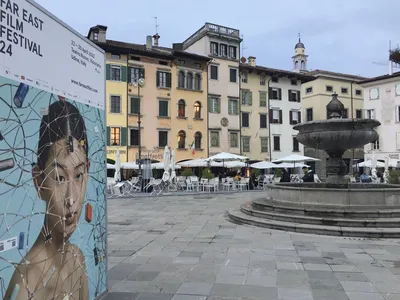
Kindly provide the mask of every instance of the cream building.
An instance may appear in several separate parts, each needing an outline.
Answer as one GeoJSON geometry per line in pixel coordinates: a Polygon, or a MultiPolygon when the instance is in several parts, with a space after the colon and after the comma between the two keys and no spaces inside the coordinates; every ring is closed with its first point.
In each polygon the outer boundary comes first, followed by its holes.
{"type": "Polygon", "coordinates": [[[365,160],[370,160],[374,150],[376,159],[383,161],[388,158],[394,161],[400,161],[400,72],[389,75],[385,75],[365,80],[359,84],[364,88],[363,94],[364,96],[364,111],[365,118],[369,118],[376,119],[381,122],[381,126],[376,129],[379,135],[378,139],[375,143],[369,144],[364,147],[365,153],[365,160]]]}
{"type": "MultiPolygon", "coordinates": [[[[302,109],[304,117],[304,121],[322,120],[327,119],[326,105],[331,101],[333,93],[337,93],[339,99],[345,106],[344,118],[361,118],[365,117],[363,108],[364,108],[363,88],[358,83],[366,78],[359,76],[316,69],[307,73],[314,76],[315,80],[303,84],[301,88],[302,100],[302,109]]],[[[326,178],[326,163],[327,155],[323,151],[305,147],[304,152],[305,155],[321,159],[321,162],[309,163],[321,179],[326,178]]],[[[345,152],[343,158],[348,166],[353,164],[353,159],[364,159],[364,153],[363,149],[350,150],[345,152]]],[[[349,172],[353,169],[349,167],[349,172]]]]}
{"type": "Polygon", "coordinates": [[[208,74],[208,123],[209,145],[209,155],[213,155],[220,152],[228,152],[240,154],[240,111],[239,92],[240,88],[239,77],[239,69],[240,47],[241,40],[239,30],[209,23],[207,23],[182,43],[182,49],[186,51],[208,56],[212,59],[209,65],[208,74]]]}
{"type": "Polygon", "coordinates": [[[314,79],[314,78],[306,74],[258,66],[255,57],[250,56],[247,63],[240,64],[241,78],[241,127],[242,149],[242,154],[257,160],[272,160],[295,153],[303,153],[303,145],[299,144],[295,136],[298,133],[291,128],[296,124],[302,121],[301,109],[302,105],[300,92],[301,88],[301,84],[314,79]]]}

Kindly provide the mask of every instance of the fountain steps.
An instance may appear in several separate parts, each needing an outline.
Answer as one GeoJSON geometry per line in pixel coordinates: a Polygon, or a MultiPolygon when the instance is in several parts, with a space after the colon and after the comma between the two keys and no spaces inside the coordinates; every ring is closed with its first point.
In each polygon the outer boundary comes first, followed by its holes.
{"type": "Polygon", "coordinates": [[[400,218],[361,219],[331,218],[320,218],[311,216],[297,215],[258,210],[250,202],[238,208],[233,209],[229,211],[229,215],[230,219],[239,224],[246,224],[273,229],[303,233],[317,234],[339,236],[359,237],[372,238],[400,238],[400,218]],[[397,225],[397,227],[392,227],[392,223],[397,225]]]}

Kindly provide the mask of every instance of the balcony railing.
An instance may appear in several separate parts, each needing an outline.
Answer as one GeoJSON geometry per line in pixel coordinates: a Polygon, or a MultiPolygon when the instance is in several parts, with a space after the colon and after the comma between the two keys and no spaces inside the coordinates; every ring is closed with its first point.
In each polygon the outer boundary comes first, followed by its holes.
{"type": "Polygon", "coordinates": [[[200,35],[203,33],[210,32],[216,33],[222,35],[235,38],[240,39],[240,34],[239,30],[219,25],[210,23],[206,23],[206,24],[188,38],[183,42],[184,46],[191,43],[194,40],[200,35]]]}

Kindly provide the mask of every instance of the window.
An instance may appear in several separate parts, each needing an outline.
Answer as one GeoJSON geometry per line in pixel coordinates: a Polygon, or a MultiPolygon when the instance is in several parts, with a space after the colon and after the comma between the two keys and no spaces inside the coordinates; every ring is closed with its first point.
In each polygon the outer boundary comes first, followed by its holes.
{"type": "Polygon", "coordinates": [[[300,111],[296,111],[292,110],[294,111],[289,111],[289,118],[290,122],[288,122],[292,125],[296,124],[301,123],[301,113],[300,111]]]}
{"type": "Polygon", "coordinates": [[[159,147],[165,147],[168,143],[168,131],[159,131],[158,134],[158,143],[159,147]]]}
{"type": "Polygon", "coordinates": [[[297,79],[291,79],[291,85],[297,86],[297,79]]]}
{"type": "Polygon", "coordinates": [[[202,90],[201,85],[201,76],[200,74],[196,74],[194,80],[194,89],[198,91],[202,90]]]}
{"type": "Polygon", "coordinates": [[[366,112],[366,118],[369,119],[375,119],[375,113],[374,109],[367,109],[366,112]]]}
{"type": "Polygon", "coordinates": [[[362,90],[358,89],[356,89],[355,92],[356,95],[361,96],[362,94],[362,90]]]}
{"type": "Polygon", "coordinates": [[[283,119],[282,116],[282,110],[278,109],[270,109],[270,123],[278,124],[282,124],[283,119]]]}
{"type": "Polygon", "coordinates": [[[178,78],[178,88],[185,88],[185,72],[183,71],[179,71],[178,78]]]}
{"type": "Polygon", "coordinates": [[[202,67],[201,63],[194,62],[193,65],[195,67],[201,69],[199,68],[203,68],[202,67]]]}
{"type": "Polygon", "coordinates": [[[98,32],[94,32],[93,35],[93,39],[94,41],[98,41],[98,32]]]}
{"type": "Polygon", "coordinates": [[[230,72],[230,82],[232,82],[236,83],[237,81],[237,69],[232,69],[231,67],[230,72]]]}
{"type": "Polygon", "coordinates": [[[229,46],[229,57],[235,59],[236,59],[237,55],[237,48],[233,46],[229,46]]]}
{"type": "Polygon", "coordinates": [[[162,71],[157,71],[157,83],[156,81],[157,87],[162,88],[171,88],[171,73],[162,71]]]}
{"type": "Polygon", "coordinates": [[[111,127],[110,130],[110,145],[113,146],[120,146],[121,142],[121,128],[119,127],[111,127]]]}
{"type": "Polygon", "coordinates": [[[289,89],[288,94],[289,102],[300,102],[300,91],[290,90],[289,89]]]}
{"type": "Polygon", "coordinates": [[[210,68],[210,78],[214,80],[218,80],[218,66],[215,65],[211,65],[210,68]]]}
{"type": "Polygon", "coordinates": [[[280,100],[282,99],[282,95],[281,90],[280,88],[269,88],[270,98],[272,100],[280,100]]]}
{"type": "Polygon", "coordinates": [[[252,91],[248,90],[243,90],[242,88],[241,92],[242,96],[242,104],[245,105],[251,106],[252,104],[252,91]]]}
{"type": "Polygon", "coordinates": [[[178,64],[181,65],[185,65],[185,60],[178,59],[178,64]]]}
{"type": "Polygon", "coordinates": [[[395,120],[396,122],[400,122],[400,105],[397,105],[395,109],[395,120]]]}
{"type": "Polygon", "coordinates": [[[361,119],[362,117],[362,110],[358,109],[356,111],[356,117],[357,119],[361,119]]]}
{"type": "Polygon", "coordinates": [[[201,148],[202,136],[201,132],[196,132],[194,136],[195,148],[196,149],[200,150],[201,148]]]}
{"type": "Polygon", "coordinates": [[[197,119],[201,119],[201,103],[199,102],[195,102],[194,107],[194,118],[197,119]]]}
{"type": "Polygon", "coordinates": [[[121,81],[121,68],[118,66],[113,66],[112,64],[111,69],[110,79],[114,81],[121,81]]]}
{"type": "Polygon", "coordinates": [[[279,81],[278,77],[272,77],[271,81],[275,83],[278,83],[279,81]]]}
{"type": "Polygon", "coordinates": [[[374,150],[378,150],[380,149],[379,136],[378,136],[377,140],[373,143],[371,143],[371,148],[374,150]]]}
{"type": "Polygon", "coordinates": [[[260,138],[261,146],[261,152],[264,153],[268,152],[268,138],[266,137],[262,137],[260,138]]]}
{"type": "Polygon", "coordinates": [[[260,85],[265,85],[266,84],[265,79],[265,75],[260,75],[260,85]]]}
{"type": "Polygon", "coordinates": [[[326,88],[326,92],[333,92],[333,86],[328,86],[327,84],[326,88]]]}
{"type": "Polygon", "coordinates": [[[218,55],[218,43],[214,42],[211,42],[211,54],[214,55],[218,55]]]}
{"type": "Polygon", "coordinates": [[[220,99],[217,97],[210,97],[209,100],[209,112],[214,113],[220,113],[220,99]]]}
{"type": "Polygon", "coordinates": [[[187,75],[187,89],[192,90],[193,88],[193,74],[189,72],[187,75]]]}
{"type": "Polygon", "coordinates": [[[348,118],[348,110],[346,107],[342,112],[342,118],[348,118]]]}
{"type": "Polygon", "coordinates": [[[238,133],[236,132],[230,132],[230,147],[233,148],[237,148],[238,146],[238,133]]]}
{"type": "Polygon", "coordinates": [[[166,65],[164,66],[168,65],[168,62],[166,61],[159,61],[160,66],[161,65],[166,65]]]}
{"type": "Polygon", "coordinates": [[[182,99],[178,101],[178,117],[180,118],[184,118],[185,116],[185,107],[186,105],[184,100],[182,99]]]}
{"type": "Polygon", "coordinates": [[[243,83],[247,83],[248,81],[248,74],[245,72],[243,72],[242,75],[242,81],[243,83]]]}
{"type": "Polygon", "coordinates": [[[130,132],[130,146],[139,146],[139,130],[137,129],[132,129],[131,127],[130,132]]]}
{"type": "Polygon", "coordinates": [[[313,88],[312,87],[308,87],[307,89],[306,87],[306,94],[312,93],[313,92],[313,88]]]}
{"type": "Polygon", "coordinates": [[[234,99],[229,99],[228,102],[228,113],[231,115],[238,115],[238,100],[234,99]]]}
{"type": "Polygon", "coordinates": [[[242,127],[249,127],[249,113],[247,112],[242,112],[242,127]]]}
{"type": "Polygon", "coordinates": [[[265,114],[260,114],[260,128],[267,128],[267,115],[265,114]]]}
{"type": "Polygon", "coordinates": [[[121,97],[119,96],[110,96],[110,113],[121,113],[121,97]]]}
{"type": "Polygon", "coordinates": [[[139,110],[140,100],[138,97],[131,97],[130,100],[131,100],[130,113],[133,114],[139,114],[139,110]]]}
{"type": "Polygon", "coordinates": [[[296,137],[293,137],[293,152],[299,152],[299,143],[296,137]]]}
{"type": "Polygon", "coordinates": [[[210,139],[211,147],[219,147],[219,132],[217,131],[211,131],[210,134],[210,139]]]}
{"type": "Polygon", "coordinates": [[[129,82],[135,83],[141,78],[145,78],[145,70],[143,68],[131,67],[129,69],[129,82]]]}
{"type": "Polygon", "coordinates": [[[166,100],[159,100],[159,117],[167,117],[169,116],[168,109],[168,101],[166,100]]]}
{"type": "Polygon", "coordinates": [[[246,136],[242,136],[242,151],[245,152],[250,152],[250,137],[246,136]]]}
{"type": "Polygon", "coordinates": [[[273,139],[274,151],[280,151],[280,136],[274,136],[273,139]]]}
{"type": "Polygon", "coordinates": [[[111,59],[114,59],[119,60],[120,59],[120,55],[115,54],[111,54],[111,59]]]}
{"type": "Polygon", "coordinates": [[[379,89],[377,88],[373,88],[369,90],[369,98],[370,100],[374,100],[379,99],[379,89]]]}
{"type": "Polygon", "coordinates": [[[220,44],[220,55],[224,57],[227,57],[227,48],[228,48],[226,44],[220,44]]]}
{"type": "Polygon", "coordinates": [[[260,101],[259,106],[262,107],[266,107],[267,105],[267,97],[266,92],[259,92],[259,103],[260,101]]]}
{"type": "Polygon", "coordinates": [[[346,88],[341,88],[341,93],[343,94],[347,94],[348,93],[348,89],[346,88]]]}
{"type": "Polygon", "coordinates": [[[308,108],[306,111],[307,122],[308,121],[313,121],[313,110],[312,108],[308,108]]]}
{"type": "Polygon", "coordinates": [[[181,130],[180,132],[179,130],[178,137],[178,149],[185,149],[186,141],[186,135],[185,131],[181,130]]]}

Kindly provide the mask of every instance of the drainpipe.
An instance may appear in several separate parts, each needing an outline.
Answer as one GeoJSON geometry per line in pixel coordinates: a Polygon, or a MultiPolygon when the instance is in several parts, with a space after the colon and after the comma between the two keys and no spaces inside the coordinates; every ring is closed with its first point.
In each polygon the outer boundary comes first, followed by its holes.
{"type": "Polygon", "coordinates": [[[270,93],[269,87],[270,89],[270,83],[272,79],[273,76],[270,76],[270,79],[268,80],[267,87],[268,92],[267,94],[268,120],[267,119],[268,125],[268,130],[269,138],[268,136],[269,146],[269,158],[272,163],[272,145],[271,138],[272,140],[271,133],[271,124],[270,122],[271,118],[270,114],[271,110],[270,105],[270,93]]]}
{"type": "Polygon", "coordinates": [[[129,57],[130,53],[128,51],[126,60],[127,64],[127,72],[126,76],[127,82],[126,97],[127,95],[126,106],[127,104],[126,111],[126,122],[127,128],[126,145],[126,152],[127,150],[126,158],[126,162],[129,162],[129,142],[128,144],[129,136],[129,96],[129,57]]]}
{"type": "Polygon", "coordinates": [[[206,72],[207,79],[206,81],[207,85],[206,92],[207,93],[206,106],[207,108],[205,112],[203,112],[207,114],[207,131],[206,133],[208,138],[207,138],[206,157],[209,157],[210,139],[209,123],[209,119],[210,117],[208,103],[209,105],[209,65],[211,64],[212,60],[212,59],[207,62],[206,67],[207,67],[206,72]]]}
{"type": "MultiPolygon", "coordinates": [[[[351,82],[351,115],[353,126],[353,130],[354,128],[354,114],[353,109],[354,111],[353,104],[353,88],[354,78],[351,82]]],[[[354,161],[355,154],[355,150],[353,147],[352,151],[352,155],[351,166],[349,166],[349,169],[352,176],[353,174],[353,166],[352,168],[354,161]]]]}
{"type": "MultiPolygon", "coordinates": [[[[242,121],[241,114],[241,100],[242,102],[241,94],[242,96],[241,89],[241,80],[242,76],[240,68],[240,61],[239,64],[239,101],[238,105],[239,115],[239,142],[238,140],[240,147],[240,155],[242,155],[242,142],[241,138],[242,136],[242,132],[241,119],[242,121]]],[[[229,102],[228,104],[228,112],[229,110],[229,102]]],[[[228,138],[228,139],[230,143],[229,136],[228,138]]]]}

